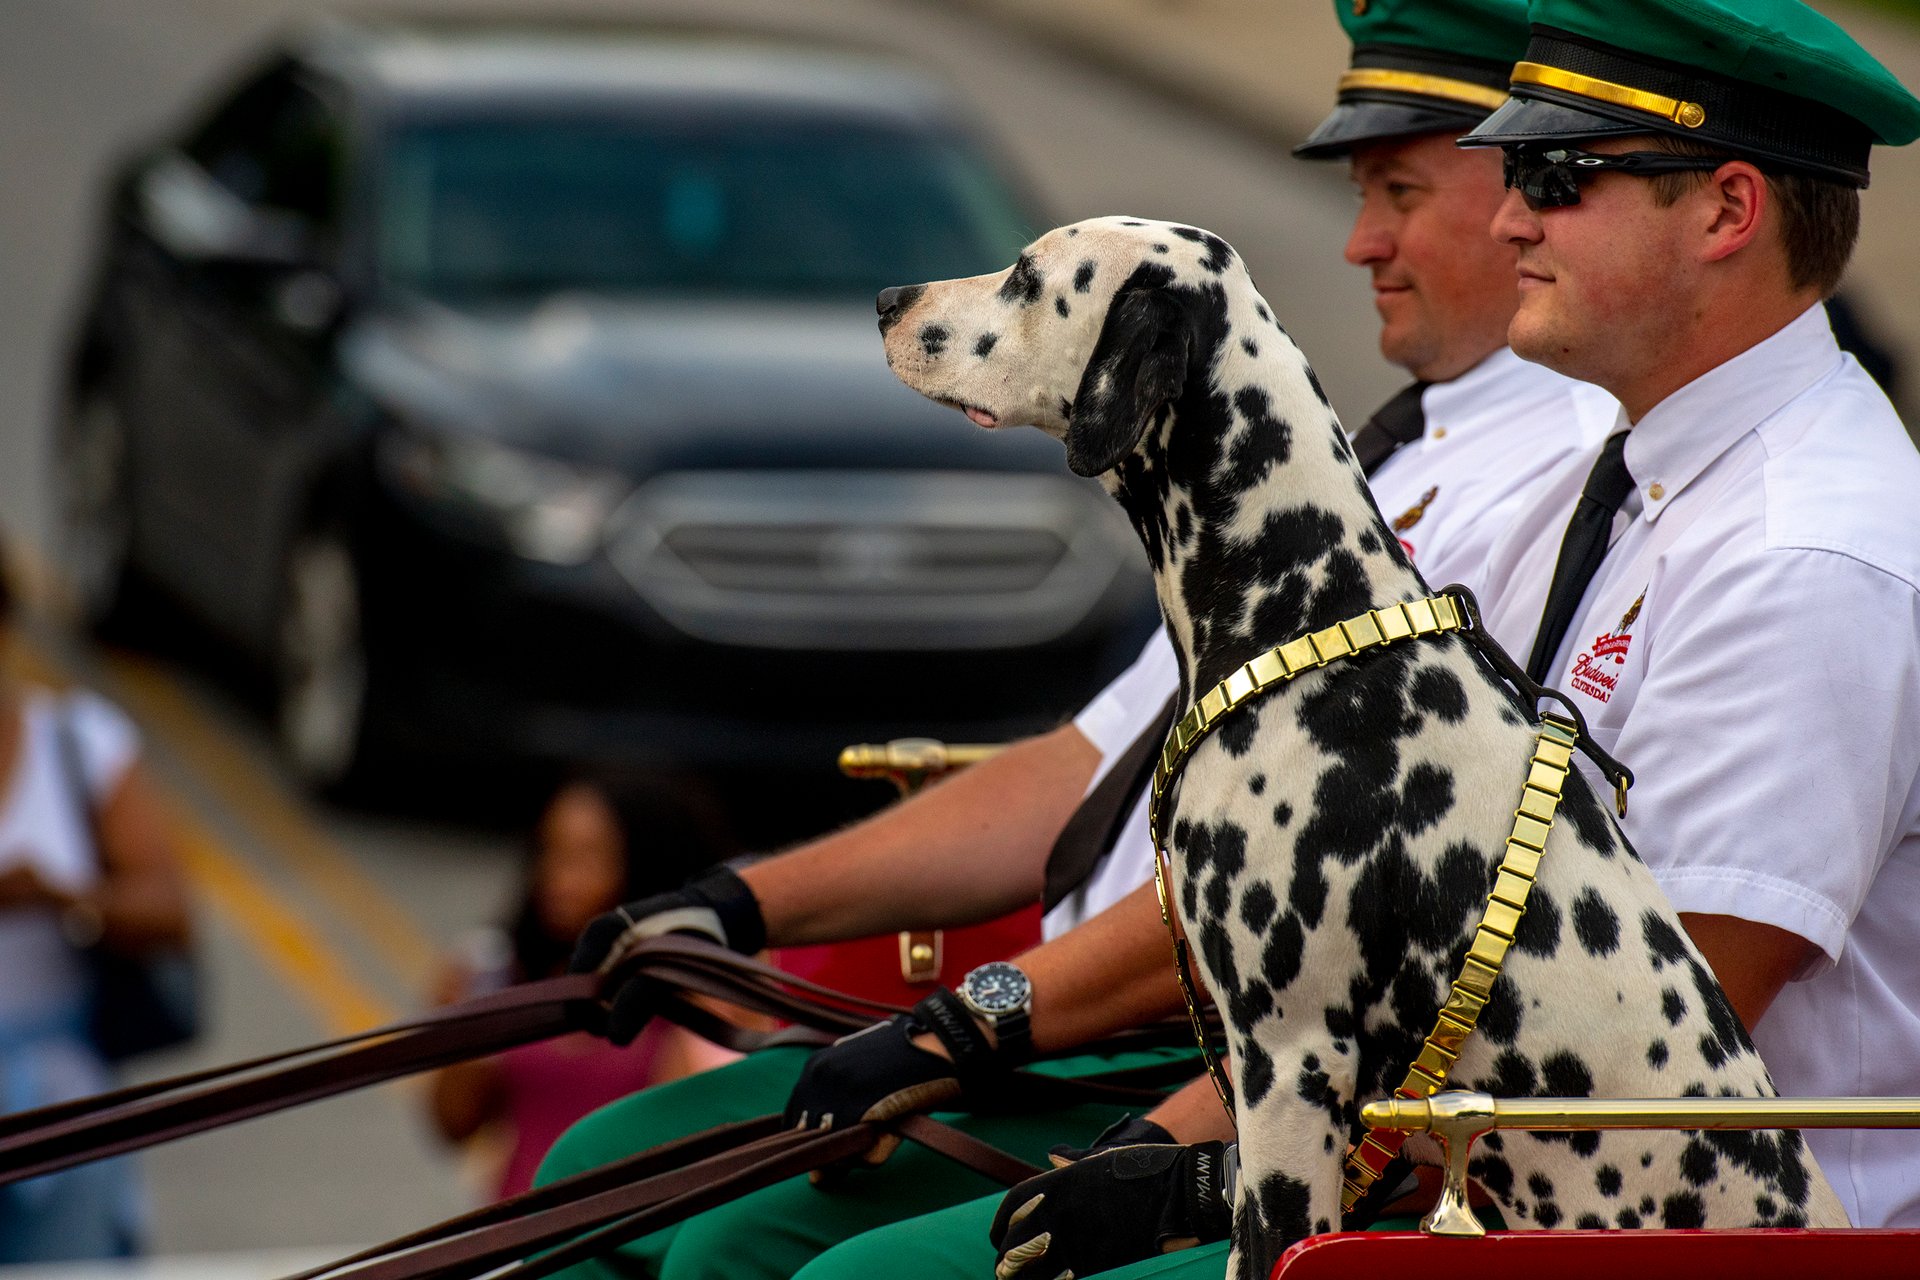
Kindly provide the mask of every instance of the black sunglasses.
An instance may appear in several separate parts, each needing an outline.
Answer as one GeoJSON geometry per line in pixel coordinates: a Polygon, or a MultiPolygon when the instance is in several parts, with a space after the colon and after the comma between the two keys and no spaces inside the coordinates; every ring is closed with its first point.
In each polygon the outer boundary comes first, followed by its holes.
{"type": "Polygon", "coordinates": [[[1518,188],[1531,210],[1572,206],[1580,202],[1580,183],[1607,171],[1646,177],[1673,172],[1714,170],[1734,157],[1690,156],[1657,151],[1640,151],[1617,154],[1593,153],[1565,147],[1545,147],[1535,144],[1520,144],[1504,148],[1504,179],[1507,189],[1518,188]]]}

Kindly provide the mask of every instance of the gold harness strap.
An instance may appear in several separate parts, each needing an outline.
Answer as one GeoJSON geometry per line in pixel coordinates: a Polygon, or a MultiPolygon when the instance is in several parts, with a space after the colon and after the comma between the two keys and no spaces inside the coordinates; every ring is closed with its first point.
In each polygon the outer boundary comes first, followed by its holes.
{"type": "MultiPolygon", "coordinates": [[[[1209,691],[1175,723],[1154,773],[1149,802],[1149,820],[1155,855],[1155,879],[1162,919],[1172,938],[1176,969],[1207,1070],[1230,1116],[1235,1111],[1230,1089],[1207,1037],[1190,968],[1189,947],[1173,906],[1163,804],[1168,790],[1192,749],[1230,713],[1267,690],[1336,659],[1402,640],[1463,630],[1474,616],[1464,595],[1442,594],[1369,612],[1283,644],[1251,660],[1209,691]]],[[[1576,721],[1549,713],[1542,717],[1526,782],[1485,913],[1434,1027],[1397,1093],[1406,1098],[1423,1098],[1443,1088],[1490,995],[1514,936],[1555,817],[1580,733],[1576,721]]],[[[1375,1130],[1350,1151],[1342,1191],[1343,1212],[1351,1210],[1405,1144],[1405,1132],[1375,1130]]]]}

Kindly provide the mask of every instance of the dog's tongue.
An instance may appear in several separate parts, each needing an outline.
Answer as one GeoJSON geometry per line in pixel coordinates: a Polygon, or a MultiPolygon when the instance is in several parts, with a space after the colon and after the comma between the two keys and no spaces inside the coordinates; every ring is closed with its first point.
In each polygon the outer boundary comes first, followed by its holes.
{"type": "Polygon", "coordinates": [[[984,410],[971,407],[964,407],[964,413],[975,424],[984,428],[992,428],[997,426],[998,420],[994,415],[984,410]]]}

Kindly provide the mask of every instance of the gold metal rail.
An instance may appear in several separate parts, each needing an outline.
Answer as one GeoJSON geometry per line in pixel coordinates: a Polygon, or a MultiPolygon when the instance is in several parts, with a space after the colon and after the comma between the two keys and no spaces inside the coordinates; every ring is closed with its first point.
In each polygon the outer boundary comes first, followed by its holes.
{"type": "Polygon", "coordinates": [[[1501,1129],[1544,1131],[1625,1129],[1920,1128],[1920,1098],[1856,1098],[1496,1099],[1489,1094],[1454,1090],[1422,1098],[1396,1097],[1365,1104],[1360,1117],[1368,1127],[1432,1133],[1441,1143],[1446,1156],[1446,1176],[1438,1203],[1421,1222],[1422,1231],[1439,1236],[1480,1236],[1486,1232],[1467,1202],[1467,1167],[1473,1142],[1485,1132],[1501,1129]]]}
{"type": "MultiPolygon", "coordinates": [[[[1003,750],[999,745],[973,744],[950,744],[927,738],[903,738],[880,744],[853,744],[841,750],[837,765],[845,776],[860,779],[884,779],[892,783],[904,798],[941,776],[984,760],[1003,750]]],[[[943,958],[943,932],[939,930],[901,932],[898,938],[902,978],[909,983],[926,984],[939,980],[943,958]]]]}

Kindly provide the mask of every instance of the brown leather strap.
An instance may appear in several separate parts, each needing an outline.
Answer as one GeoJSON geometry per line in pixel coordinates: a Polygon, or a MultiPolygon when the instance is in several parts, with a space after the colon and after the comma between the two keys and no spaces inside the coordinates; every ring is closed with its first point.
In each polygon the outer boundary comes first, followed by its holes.
{"type": "MultiPolygon", "coordinates": [[[[732,1047],[747,1050],[794,1033],[771,1036],[733,1026],[686,998],[704,994],[786,1020],[818,1035],[843,1035],[897,1009],[809,983],[694,937],[677,935],[646,941],[611,975],[575,975],[512,988],[367,1033],[8,1117],[0,1125],[0,1186],[471,1058],[491,1054],[593,1024],[608,994],[628,977],[642,975],[662,988],[660,1012],[732,1047]]],[[[1134,1105],[1153,1096],[1128,1086],[1063,1080],[1018,1071],[1012,1074],[1008,1097],[1015,1105],[1044,1105],[1097,1098],[1134,1105]]]]}
{"type": "Polygon", "coordinates": [[[740,1145],[687,1162],[696,1151],[711,1149],[723,1131],[711,1131],[411,1234],[285,1280],[319,1280],[350,1268],[354,1280],[433,1280],[479,1275],[538,1251],[553,1250],[506,1273],[521,1276],[546,1275],[647,1233],[777,1181],[862,1154],[888,1128],[1009,1186],[1041,1171],[924,1115],[827,1131],[778,1131],[779,1117],[769,1116],[728,1127],[724,1137],[740,1145]]]}

